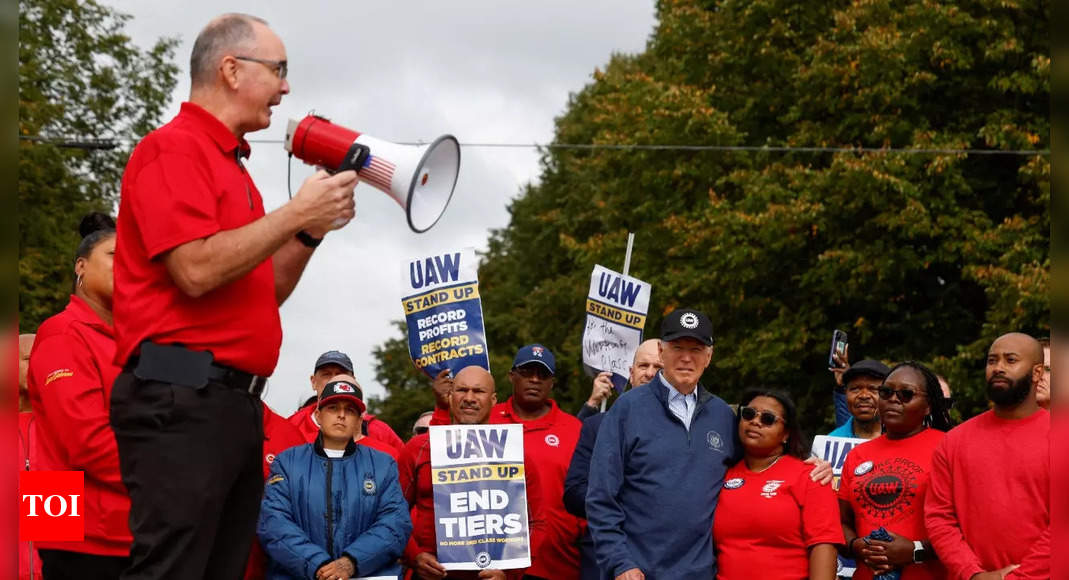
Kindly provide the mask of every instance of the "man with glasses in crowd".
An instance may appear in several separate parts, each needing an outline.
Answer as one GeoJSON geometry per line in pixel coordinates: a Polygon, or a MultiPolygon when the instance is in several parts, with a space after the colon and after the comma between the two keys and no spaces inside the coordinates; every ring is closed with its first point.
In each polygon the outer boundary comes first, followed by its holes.
{"type": "Polygon", "coordinates": [[[261,468],[263,440],[262,409],[259,395],[277,363],[282,338],[278,307],[291,294],[314,250],[327,233],[348,223],[355,215],[353,192],[358,177],[353,170],[331,176],[322,170],[306,180],[291,201],[269,213],[242,160],[251,152],[245,134],[269,127],[273,108],[289,91],[286,49],[264,20],[244,14],[225,14],[211,21],[195,39],[190,62],[191,94],[175,119],[143,138],[130,157],[122,181],[114,273],[114,321],[117,343],[117,363],[124,367],[113,388],[110,419],[116,435],[122,479],[131,496],[132,561],[122,578],[214,579],[240,577],[251,546],[263,483],[261,468]]]}
{"type": "Polygon", "coordinates": [[[582,426],[579,420],[563,411],[550,396],[554,385],[556,368],[554,354],[542,344],[532,344],[519,348],[508,376],[514,392],[508,400],[494,406],[489,419],[490,424],[517,423],[524,425],[524,444],[525,456],[538,463],[540,486],[545,503],[547,526],[547,536],[538,553],[532,554],[532,565],[528,571],[528,577],[557,580],[578,580],[580,563],[578,544],[586,523],[566,511],[563,502],[564,481],[582,426]]]}

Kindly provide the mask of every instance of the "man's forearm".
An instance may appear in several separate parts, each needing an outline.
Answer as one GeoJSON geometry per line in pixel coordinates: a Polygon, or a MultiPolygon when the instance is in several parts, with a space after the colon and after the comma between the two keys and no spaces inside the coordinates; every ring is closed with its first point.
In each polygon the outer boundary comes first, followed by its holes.
{"type": "Polygon", "coordinates": [[[174,282],[184,293],[195,298],[242,278],[292,240],[301,227],[288,206],[284,206],[259,219],[236,229],[220,231],[206,238],[185,243],[163,255],[163,259],[174,282]]]}
{"type": "Polygon", "coordinates": [[[272,257],[277,303],[281,306],[286,299],[292,294],[315,249],[307,246],[297,239],[293,237],[276,251],[272,257]]]}

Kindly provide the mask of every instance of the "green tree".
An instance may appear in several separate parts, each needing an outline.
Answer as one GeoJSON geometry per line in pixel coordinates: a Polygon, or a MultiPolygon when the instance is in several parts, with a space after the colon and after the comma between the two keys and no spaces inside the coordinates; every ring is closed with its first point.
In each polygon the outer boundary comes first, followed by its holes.
{"type": "Polygon", "coordinates": [[[39,323],[62,308],[71,289],[73,254],[78,241],[77,226],[83,215],[91,210],[112,211],[118,195],[122,171],[135,142],[158,124],[176,83],[177,67],[172,63],[177,39],[163,38],[148,50],[139,49],[122,30],[129,17],[92,0],[20,0],[19,5],[19,127],[18,190],[20,327],[31,332],[39,323]],[[113,142],[114,149],[92,147],[113,142]]]}
{"type": "Polygon", "coordinates": [[[716,353],[703,382],[730,402],[751,385],[780,386],[794,394],[809,433],[824,432],[831,422],[827,347],[834,327],[849,331],[852,359],[921,360],[948,376],[965,417],[984,408],[982,355],[996,335],[1011,330],[1049,334],[1049,157],[1050,59],[1048,2],[986,0],[962,5],[906,0],[856,3],[783,0],[664,0],[658,3],[658,24],[644,54],[614,57],[570,103],[555,125],[559,143],[787,147],[792,151],[551,148],[543,154],[541,182],[528,187],[510,204],[510,224],[493,235],[479,272],[488,337],[500,395],[509,394],[503,377],[516,346],[541,340],[558,353],[558,402],[573,412],[587,396],[590,380],[582,377],[580,344],[587,280],[595,262],[619,269],[628,230],[637,233],[631,273],[654,286],[646,335],[656,336],[662,316],[680,305],[703,309],[715,323],[716,353]],[[1027,155],[955,152],[961,150],[1038,151],[1027,155]]]}

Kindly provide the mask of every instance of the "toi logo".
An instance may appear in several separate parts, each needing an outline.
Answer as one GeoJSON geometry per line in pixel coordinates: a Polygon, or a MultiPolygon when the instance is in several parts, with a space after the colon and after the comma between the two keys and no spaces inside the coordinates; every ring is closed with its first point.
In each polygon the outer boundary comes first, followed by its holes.
{"type": "Polygon", "coordinates": [[[84,541],[84,473],[80,471],[24,471],[19,473],[19,500],[20,504],[19,537],[20,541],[84,541]]]}

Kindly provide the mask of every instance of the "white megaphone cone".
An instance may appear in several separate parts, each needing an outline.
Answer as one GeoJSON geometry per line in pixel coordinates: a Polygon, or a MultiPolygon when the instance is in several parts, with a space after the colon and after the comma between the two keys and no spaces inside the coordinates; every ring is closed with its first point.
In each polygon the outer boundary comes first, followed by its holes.
{"type": "Polygon", "coordinates": [[[395,144],[347,129],[318,116],[310,115],[300,121],[290,120],[287,128],[285,149],[308,164],[321,166],[331,172],[356,169],[362,181],[390,195],[405,210],[410,228],[419,234],[428,230],[440,219],[452,196],[459,173],[460,151],[458,141],[451,135],[443,135],[429,145],[413,146],[395,144]]]}

